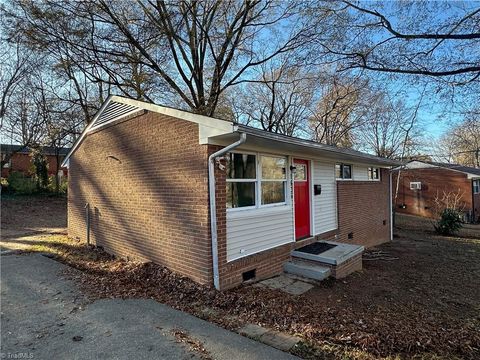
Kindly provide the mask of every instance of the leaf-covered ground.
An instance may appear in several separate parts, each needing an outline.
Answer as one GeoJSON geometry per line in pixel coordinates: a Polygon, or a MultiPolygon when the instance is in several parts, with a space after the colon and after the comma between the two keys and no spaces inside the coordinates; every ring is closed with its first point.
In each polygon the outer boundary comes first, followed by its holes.
{"type": "Polygon", "coordinates": [[[450,359],[455,358],[480,359],[480,231],[467,238],[440,237],[427,230],[409,224],[410,218],[399,220],[400,227],[396,229],[394,241],[371,250],[365,258],[363,271],[352,275],[343,280],[326,280],[300,297],[250,285],[219,293],[206,286],[201,286],[186,278],[181,277],[158,265],[129,262],[113,258],[99,249],[91,249],[62,235],[37,235],[1,243],[4,248],[14,247],[15,241],[30,244],[30,251],[49,252],[59,260],[81,271],[71,270],[68,275],[93,299],[109,297],[134,298],[152,298],[234,330],[246,322],[255,323],[300,336],[306,341],[293,351],[302,357],[327,359],[342,358],[401,358],[450,359]]]}

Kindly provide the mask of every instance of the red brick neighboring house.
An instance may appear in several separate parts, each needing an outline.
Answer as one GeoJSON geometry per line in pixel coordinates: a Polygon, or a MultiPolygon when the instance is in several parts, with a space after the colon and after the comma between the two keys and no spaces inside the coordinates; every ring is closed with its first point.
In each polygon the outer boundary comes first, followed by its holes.
{"type": "MultiPolygon", "coordinates": [[[[10,160],[1,168],[1,177],[7,177],[12,172],[19,172],[30,176],[32,167],[31,157],[30,154],[31,150],[27,147],[19,145],[15,145],[1,144],[1,152],[2,160],[6,157],[11,155],[10,160]]],[[[45,146],[41,148],[43,153],[47,158],[48,164],[48,175],[55,175],[59,169],[62,171],[63,175],[67,176],[68,171],[67,167],[60,167],[57,170],[57,162],[55,148],[45,146]]],[[[70,150],[70,148],[59,148],[60,162],[62,162],[70,150]]]]}
{"type": "Polygon", "coordinates": [[[105,103],[74,145],[64,163],[69,165],[68,214],[68,236],[92,242],[113,254],[161,264],[200,283],[214,284],[217,289],[230,288],[250,279],[258,280],[281,273],[285,263],[291,260],[291,251],[323,239],[335,241],[339,249],[354,249],[348,261],[327,264],[333,276],[340,277],[360,268],[363,246],[369,247],[391,240],[391,192],[389,168],[399,163],[355,151],[328,146],[305,140],[271,133],[231,122],[112,95],[105,103]]]}
{"type": "Polygon", "coordinates": [[[475,222],[480,222],[480,169],[454,164],[443,163],[413,160],[400,169],[393,169],[392,175],[395,190],[399,171],[400,173],[398,193],[395,205],[398,212],[426,217],[435,217],[435,199],[440,200],[450,194],[451,200],[454,196],[458,197],[458,206],[462,208],[464,212],[466,221],[475,222]]]}

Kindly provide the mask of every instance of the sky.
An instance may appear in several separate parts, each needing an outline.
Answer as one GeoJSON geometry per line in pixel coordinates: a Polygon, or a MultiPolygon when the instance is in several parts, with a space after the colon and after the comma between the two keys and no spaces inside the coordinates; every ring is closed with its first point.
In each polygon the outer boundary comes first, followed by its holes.
{"type": "MultiPolygon", "coordinates": [[[[425,140],[433,142],[437,141],[445,132],[448,128],[450,124],[460,121],[460,116],[453,111],[445,111],[449,104],[439,94],[433,91],[433,85],[432,88],[423,99],[421,108],[419,109],[418,118],[424,130],[424,134],[425,140]]],[[[413,108],[418,101],[420,92],[418,85],[410,85],[408,75],[403,77],[399,77],[396,83],[389,84],[394,92],[396,87],[401,86],[406,94],[406,103],[413,108]]],[[[480,2],[451,2],[452,5],[445,11],[433,12],[427,15],[438,19],[445,19],[456,14],[460,10],[474,6],[479,6],[480,2]]],[[[390,18],[395,26],[399,26],[401,23],[397,17],[390,18]]],[[[372,2],[363,2],[363,5],[373,7],[372,2]]],[[[0,134],[0,140],[4,140],[4,134],[0,134]]],[[[0,0],[1,5],[5,0],[0,0]]]]}

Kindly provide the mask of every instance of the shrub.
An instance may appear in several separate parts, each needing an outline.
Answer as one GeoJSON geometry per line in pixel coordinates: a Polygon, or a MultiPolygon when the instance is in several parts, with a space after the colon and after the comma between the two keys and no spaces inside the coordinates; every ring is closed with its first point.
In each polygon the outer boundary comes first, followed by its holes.
{"type": "MultiPolygon", "coordinates": [[[[67,191],[68,186],[68,182],[67,177],[63,176],[62,176],[60,180],[59,189],[58,193],[61,194],[65,194],[67,191]]],[[[56,190],[56,176],[52,174],[49,178],[48,187],[48,191],[54,193],[56,190]]]]}
{"type": "Polygon", "coordinates": [[[49,177],[48,179],[48,161],[45,155],[38,149],[33,149],[31,153],[32,163],[36,178],[37,182],[37,186],[38,190],[46,189],[48,186],[49,177]]]}
{"type": "Polygon", "coordinates": [[[20,172],[12,172],[8,177],[8,187],[10,191],[20,194],[32,194],[36,192],[37,188],[34,179],[26,177],[20,172]]]}
{"type": "Polygon", "coordinates": [[[459,231],[462,226],[462,222],[460,214],[457,210],[449,208],[445,208],[441,213],[440,218],[434,225],[436,232],[442,235],[453,235],[459,231]]]}
{"type": "Polygon", "coordinates": [[[3,178],[3,176],[0,180],[1,190],[2,194],[9,193],[11,189],[9,186],[7,178],[3,178]]]}

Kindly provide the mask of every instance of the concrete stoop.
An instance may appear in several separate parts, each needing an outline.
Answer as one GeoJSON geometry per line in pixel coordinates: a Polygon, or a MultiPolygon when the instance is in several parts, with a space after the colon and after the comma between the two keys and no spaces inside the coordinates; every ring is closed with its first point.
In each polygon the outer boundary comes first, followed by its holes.
{"type": "Polygon", "coordinates": [[[284,272],[311,279],[320,281],[325,279],[331,275],[331,271],[329,267],[322,266],[311,262],[304,261],[297,259],[292,259],[292,260],[284,264],[284,272]]]}
{"type": "Polygon", "coordinates": [[[364,246],[327,241],[321,241],[326,244],[335,246],[319,253],[312,253],[308,248],[310,245],[291,251],[291,261],[284,264],[284,272],[320,281],[332,276],[337,279],[345,277],[354,272],[362,269],[362,255],[364,250],[364,246]]]}

